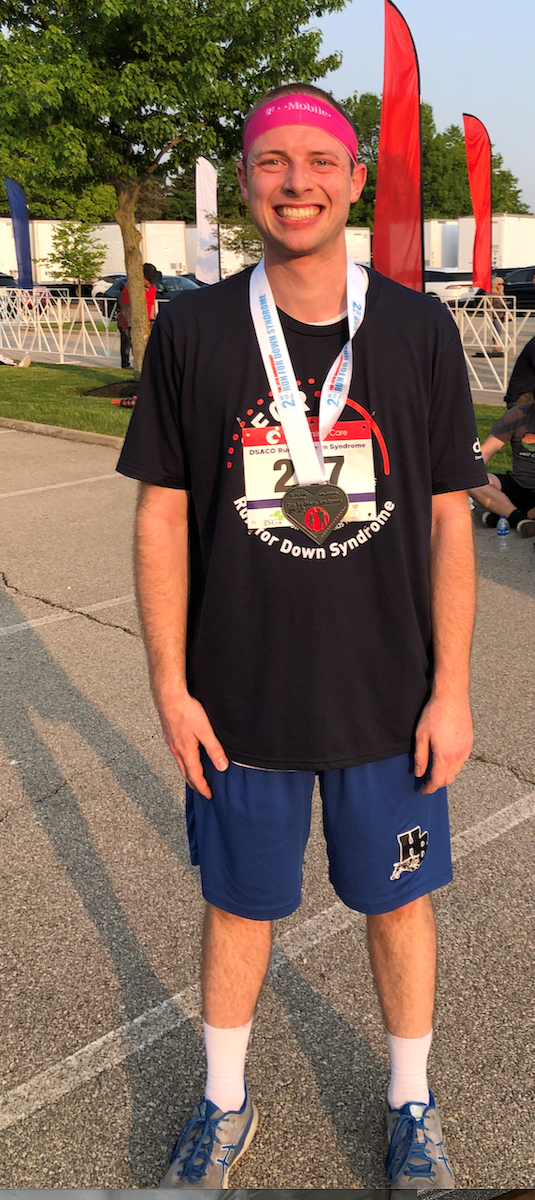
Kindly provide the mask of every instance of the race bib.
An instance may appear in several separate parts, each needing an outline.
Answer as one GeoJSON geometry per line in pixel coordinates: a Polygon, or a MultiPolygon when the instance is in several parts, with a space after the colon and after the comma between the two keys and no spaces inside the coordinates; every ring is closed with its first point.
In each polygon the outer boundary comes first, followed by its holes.
{"type": "MultiPolygon", "coordinates": [[[[286,491],[298,483],[281,425],[256,428],[242,428],[242,436],[248,527],[253,530],[289,526],[282,509],[282,499],[286,491]]],[[[376,518],[376,485],[370,425],[365,421],[336,422],[322,446],[328,482],[342,488],[348,497],[349,505],[343,523],[368,520],[376,518]]],[[[309,420],[314,445],[319,445],[319,423],[317,417],[309,420]]]]}

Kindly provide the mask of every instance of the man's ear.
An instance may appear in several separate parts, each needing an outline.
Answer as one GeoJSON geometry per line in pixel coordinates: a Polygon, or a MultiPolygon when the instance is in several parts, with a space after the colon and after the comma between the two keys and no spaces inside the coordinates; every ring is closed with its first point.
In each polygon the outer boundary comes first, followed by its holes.
{"type": "Polygon", "coordinates": [[[242,160],[239,160],[236,168],[238,181],[243,198],[248,203],[248,195],[247,178],[246,167],[242,160]]]}
{"type": "Polygon", "coordinates": [[[355,203],[360,198],[366,182],[367,174],[367,168],[365,164],[361,162],[355,164],[352,174],[351,181],[351,203],[355,203]]]}

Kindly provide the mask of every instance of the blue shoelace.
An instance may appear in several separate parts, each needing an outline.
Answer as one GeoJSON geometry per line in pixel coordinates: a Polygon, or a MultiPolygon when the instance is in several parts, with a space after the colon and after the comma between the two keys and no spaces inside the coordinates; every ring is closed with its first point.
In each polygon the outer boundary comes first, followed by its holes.
{"type": "Polygon", "coordinates": [[[221,1113],[216,1110],[216,1115],[210,1115],[208,1108],[208,1103],[205,1099],[199,1106],[199,1110],[196,1114],[186,1125],[172,1151],[170,1160],[171,1164],[182,1154],[182,1160],[179,1167],[179,1176],[191,1183],[201,1180],[210,1164],[214,1143],[221,1141],[216,1135],[217,1124],[221,1118],[221,1113]]]}
{"type": "Polygon", "coordinates": [[[425,1121],[426,1109],[421,1117],[416,1117],[408,1113],[400,1116],[393,1131],[386,1161],[386,1169],[389,1182],[396,1183],[407,1168],[410,1177],[423,1177],[432,1178],[437,1174],[433,1169],[436,1165],[435,1159],[429,1155],[428,1144],[433,1145],[425,1130],[425,1121]],[[423,1133],[424,1141],[418,1140],[419,1131],[423,1133]]]}

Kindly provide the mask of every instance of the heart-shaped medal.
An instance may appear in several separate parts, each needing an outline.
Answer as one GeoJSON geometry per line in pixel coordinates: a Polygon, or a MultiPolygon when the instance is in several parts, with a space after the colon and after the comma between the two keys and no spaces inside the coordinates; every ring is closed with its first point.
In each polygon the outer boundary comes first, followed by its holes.
{"type": "Polygon", "coordinates": [[[282,510],[289,521],[319,545],[323,543],[329,534],[346,514],[348,506],[348,497],[341,487],[327,483],[299,485],[290,488],[286,491],[282,500],[282,510]]]}

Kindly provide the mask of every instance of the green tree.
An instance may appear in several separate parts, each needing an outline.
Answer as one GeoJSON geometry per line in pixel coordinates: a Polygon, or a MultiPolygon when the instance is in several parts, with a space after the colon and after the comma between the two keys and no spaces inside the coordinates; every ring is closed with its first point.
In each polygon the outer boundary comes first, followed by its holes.
{"type": "MultiPolygon", "coordinates": [[[[220,241],[222,248],[229,250],[239,255],[244,255],[251,262],[257,262],[262,258],[263,246],[261,235],[251,221],[246,218],[234,217],[229,220],[219,221],[218,228],[220,241]]],[[[214,231],[217,226],[214,221],[214,231]]]]}
{"type": "Polygon", "coordinates": [[[368,173],[366,183],[359,201],[351,206],[348,221],[349,225],[373,227],[377,173],[379,135],[381,112],[381,97],[372,93],[363,93],[360,97],[355,93],[342,102],[357,132],[359,147],[359,158],[366,164],[368,173]]]}
{"type": "Polygon", "coordinates": [[[55,228],[52,237],[52,252],[48,257],[38,260],[46,265],[53,279],[72,279],[78,284],[78,299],[81,300],[81,283],[92,283],[98,278],[107,254],[107,249],[102,243],[94,240],[95,226],[87,223],[71,221],[64,221],[55,228]]]}
{"type": "MultiPolygon", "coordinates": [[[[30,219],[75,220],[94,223],[113,221],[117,203],[115,191],[112,186],[99,184],[85,188],[77,193],[67,187],[59,188],[53,180],[49,186],[36,185],[26,181],[24,185],[30,219]]],[[[20,160],[3,154],[0,144],[0,176],[16,177],[22,183],[20,160]]],[[[2,178],[0,178],[0,216],[9,217],[10,212],[7,195],[2,178]]]]}
{"type": "MultiPolygon", "coordinates": [[[[424,218],[455,218],[473,213],[468,179],[464,135],[460,127],[453,125],[441,133],[437,132],[431,104],[421,103],[424,218]]],[[[367,225],[373,230],[381,109],[381,97],[372,93],[363,93],[360,97],[357,93],[342,102],[356,129],[359,140],[359,155],[368,167],[368,178],[360,200],[350,208],[349,224],[367,225]]],[[[494,212],[529,213],[529,208],[522,199],[518,181],[511,172],[503,167],[503,157],[495,151],[492,156],[492,188],[494,212]]]]}
{"type": "MultiPolygon", "coordinates": [[[[424,217],[446,219],[473,214],[467,168],[464,134],[460,126],[452,125],[442,133],[437,133],[431,106],[423,103],[422,112],[423,189],[424,197],[424,217]]],[[[518,181],[510,171],[503,168],[503,157],[495,151],[492,155],[492,212],[506,212],[518,214],[529,213],[529,207],[522,199],[518,181]]]]}
{"type": "Polygon", "coordinates": [[[54,186],[77,194],[96,185],[113,185],[117,198],[116,219],[121,227],[132,310],[132,336],[135,371],[140,370],[148,330],[139,235],[134,216],[142,187],[151,177],[164,178],[180,166],[188,167],[200,153],[219,152],[225,158],[237,151],[243,118],[253,103],[267,90],[281,82],[317,80],[340,64],[339,54],[320,58],[321,32],[308,26],[311,18],[342,9],[346,0],[4,0],[0,41],[0,73],[3,94],[0,115],[0,145],[11,162],[11,174],[26,187],[54,186]]]}

